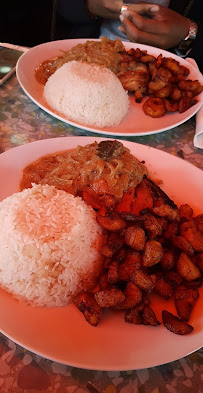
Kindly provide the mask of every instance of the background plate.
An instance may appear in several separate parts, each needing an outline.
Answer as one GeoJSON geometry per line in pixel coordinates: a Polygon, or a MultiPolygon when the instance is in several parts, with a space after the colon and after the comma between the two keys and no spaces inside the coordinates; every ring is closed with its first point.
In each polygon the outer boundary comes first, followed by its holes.
{"type": "MultiPolygon", "coordinates": [[[[72,305],[59,308],[34,308],[25,305],[16,300],[9,294],[0,289],[0,331],[20,345],[40,355],[58,362],[82,368],[101,370],[122,370],[146,368],[159,365],[176,360],[200,348],[203,342],[203,292],[201,287],[200,297],[193,311],[190,323],[194,326],[194,331],[188,336],[179,336],[170,332],[162,325],[157,327],[132,325],[125,323],[122,312],[109,312],[105,314],[103,320],[96,328],[89,325],[85,320],[82,314],[72,305]]],[[[202,212],[203,188],[203,172],[194,166],[172,155],[150,147],[129,142],[123,141],[124,145],[130,149],[132,154],[141,160],[145,160],[147,166],[155,176],[163,180],[163,188],[177,204],[188,203],[193,207],[196,214],[202,212]]],[[[34,142],[12,149],[0,155],[0,200],[17,191],[24,166],[41,156],[49,153],[74,148],[78,145],[83,145],[103,140],[99,138],[79,137],[68,137],[64,138],[56,138],[34,142]]],[[[175,312],[174,304],[160,299],[154,299],[153,306],[159,320],[161,321],[161,310],[166,307],[170,312],[175,312]]]]}
{"type": "MultiPolygon", "coordinates": [[[[105,128],[91,127],[71,121],[63,115],[59,115],[57,114],[49,108],[43,99],[43,86],[37,82],[34,74],[37,67],[44,61],[61,55],[61,50],[67,51],[77,44],[86,42],[86,39],[75,39],[71,40],[65,40],[49,42],[34,47],[20,57],[17,66],[16,72],[18,80],[22,88],[29,98],[45,111],[56,118],[64,122],[83,129],[97,133],[118,136],[136,136],[147,135],[161,132],[179,125],[186,121],[198,111],[203,102],[203,91],[198,97],[198,103],[190,108],[189,110],[181,114],[177,112],[173,113],[168,113],[164,116],[160,118],[154,119],[144,114],[141,103],[140,105],[134,102],[134,94],[130,98],[130,108],[127,115],[120,124],[117,126],[105,128]]],[[[172,57],[177,60],[180,64],[185,66],[191,70],[188,78],[195,80],[196,78],[203,84],[203,77],[196,67],[192,66],[189,62],[175,55],[160,49],[140,44],[134,44],[130,42],[124,42],[124,44],[127,49],[134,48],[139,48],[142,50],[146,50],[150,54],[157,56],[161,53],[166,57],[172,57]]]]}

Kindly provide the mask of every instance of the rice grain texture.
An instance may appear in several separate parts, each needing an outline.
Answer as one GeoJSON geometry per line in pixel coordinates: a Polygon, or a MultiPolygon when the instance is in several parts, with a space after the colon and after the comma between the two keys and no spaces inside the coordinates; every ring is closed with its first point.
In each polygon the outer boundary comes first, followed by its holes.
{"type": "Polygon", "coordinates": [[[0,222],[1,226],[0,237],[0,286],[18,298],[24,300],[28,303],[35,306],[46,306],[50,307],[67,305],[77,292],[94,285],[101,268],[101,257],[98,250],[101,242],[101,229],[96,221],[94,210],[81,199],[49,185],[34,185],[31,189],[16,193],[0,202],[0,222]]]}
{"type": "Polygon", "coordinates": [[[120,81],[111,70],[94,65],[75,61],[71,61],[58,68],[54,74],[50,76],[44,87],[44,98],[47,103],[53,110],[65,115],[68,119],[78,123],[90,126],[103,127],[118,125],[127,114],[129,105],[129,98],[120,81]]]}

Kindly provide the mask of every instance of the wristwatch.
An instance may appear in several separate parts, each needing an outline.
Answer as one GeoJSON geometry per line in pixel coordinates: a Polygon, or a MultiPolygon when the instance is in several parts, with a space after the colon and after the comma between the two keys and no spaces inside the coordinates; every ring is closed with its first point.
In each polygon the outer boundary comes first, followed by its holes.
{"type": "Polygon", "coordinates": [[[193,43],[196,38],[198,29],[198,27],[197,23],[191,20],[189,20],[189,31],[187,35],[180,43],[175,49],[176,54],[177,54],[182,57],[185,57],[189,53],[192,48],[193,43]]]}

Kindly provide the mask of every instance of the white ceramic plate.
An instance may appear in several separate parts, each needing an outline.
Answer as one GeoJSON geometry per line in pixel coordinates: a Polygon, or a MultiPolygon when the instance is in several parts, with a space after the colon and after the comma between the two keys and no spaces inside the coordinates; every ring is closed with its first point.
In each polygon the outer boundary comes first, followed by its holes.
{"type": "MultiPolygon", "coordinates": [[[[170,332],[162,325],[157,327],[133,325],[124,322],[123,313],[106,313],[102,321],[96,328],[89,325],[73,304],[60,308],[32,308],[21,303],[4,291],[0,289],[0,331],[20,345],[47,358],[66,364],[82,368],[102,370],[123,370],[147,368],[173,361],[185,356],[201,347],[203,342],[203,290],[191,316],[191,323],[194,327],[194,331],[189,336],[178,336],[170,332]]],[[[203,172],[185,161],[163,152],[150,147],[129,142],[123,141],[124,145],[130,149],[132,153],[141,160],[145,160],[146,164],[151,171],[163,181],[163,188],[177,204],[188,203],[194,208],[195,213],[202,213],[203,187],[203,172]]],[[[80,137],[66,137],[39,141],[24,145],[8,151],[0,155],[0,200],[18,190],[20,180],[24,166],[41,156],[49,153],[74,148],[78,145],[83,145],[103,140],[98,138],[80,137]]],[[[152,306],[161,322],[161,309],[166,308],[170,311],[175,312],[174,304],[157,298],[152,306]]]]}
{"type": "MultiPolygon", "coordinates": [[[[38,66],[44,61],[61,55],[61,50],[67,51],[77,44],[86,42],[86,39],[77,39],[75,40],[64,40],[45,43],[32,48],[21,57],[18,62],[16,71],[18,80],[22,88],[29,98],[45,111],[56,118],[64,122],[80,128],[86,130],[105,135],[122,136],[138,136],[152,134],[161,132],[179,125],[186,121],[196,113],[203,102],[203,92],[198,97],[198,103],[182,114],[178,113],[168,113],[164,116],[158,119],[154,119],[144,114],[141,104],[134,103],[134,96],[130,96],[130,108],[128,114],[118,126],[105,128],[89,127],[83,124],[76,123],[70,120],[63,115],[59,115],[50,110],[43,99],[43,86],[38,83],[34,75],[36,67],[38,66]]],[[[150,54],[157,56],[161,53],[166,57],[172,57],[190,69],[189,78],[194,80],[197,79],[203,84],[203,77],[196,67],[192,66],[190,63],[183,59],[166,51],[144,45],[125,42],[124,44],[127,49],[139,47],[142,50],[146,50],[150,54]]]]}

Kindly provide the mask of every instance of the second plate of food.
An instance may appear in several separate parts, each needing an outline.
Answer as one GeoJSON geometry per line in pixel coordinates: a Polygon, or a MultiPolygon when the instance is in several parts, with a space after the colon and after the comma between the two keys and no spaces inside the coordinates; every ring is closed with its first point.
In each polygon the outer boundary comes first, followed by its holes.
{"type": "MultiPolygon", "coordinates": [[[[36,78],[35,71],[45,60],[51,60],[60,56],[74,47],[79,44],[85,44],[87,40],[83,39],[75,39],[73,40],[63,40],[45,43],[32,48],[19,59],[17,66],[17,78],[22,88],[29,98],[42,109],[54,117],[66,123],[85,130],[105,135],[124,136],[139,136],[153,134],[168,130],[183,123],[193,116],[199,109],[203,102],[203,93],[197,96],[197,103],[182,113],[177,112],[171,113],[167,112],[164,116],[157,118],[153,118],[145,114],[143,110],[142,103],[136,103],[134,94],[130,95],[130,106],[127,114],[119,125],[103,128],[89,125],[74,121],[62,114],[56,112],[48,106],[43,97],[44,87],[36,78]]],[[[148,54],[157,57],[161,54],[164,57],[170,57],[178,61],[181,66],[185,66],[190,72],[186,79],[197,80],[203,84],[203,78],[197,67],[191,65],[188,61],[168,52],[157,48],[139,44],[129,43],[124,43],[126,50],[139,48],[142,51],[147,51],[148,54]]],[[[145,98],[143,102],[147,99],[145,98]]]]}

